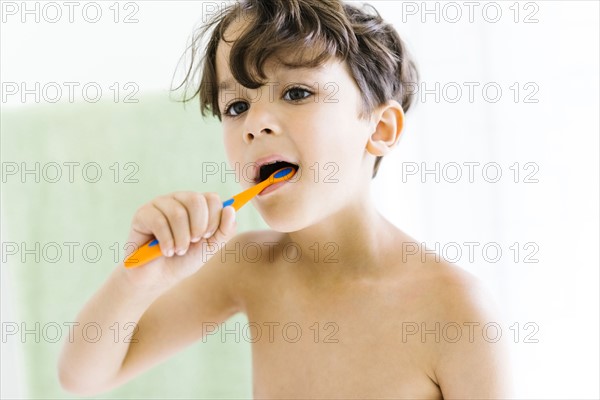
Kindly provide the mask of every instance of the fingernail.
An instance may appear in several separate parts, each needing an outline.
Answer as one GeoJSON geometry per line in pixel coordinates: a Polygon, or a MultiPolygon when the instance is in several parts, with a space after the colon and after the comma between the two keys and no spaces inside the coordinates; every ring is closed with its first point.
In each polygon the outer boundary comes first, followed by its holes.
{"type": "Polygon", "coordinates": [[[214,233],[215,232],[209,232],[207,233],[202,237],[206,239],[211,237],[214,233]]]}
{"type": "Polygon", "coordinates": [[[167,252],[167,257],[172,257],[174,255],[174,251],[173,249],[169,249],[167,252]]]}
{"type": "Polygon", "coordinates": [[[177,255],[181,256],[185,254],[186,250],[184,249],[179,250],[177,251],[177,255]]]}
{"type": "Polygon", "coordinates": [[[194,243],[198,242],[199,240],[200,242],[201,237],[194,237],[196,238],[192,238],[191,242],[194,243]]]}

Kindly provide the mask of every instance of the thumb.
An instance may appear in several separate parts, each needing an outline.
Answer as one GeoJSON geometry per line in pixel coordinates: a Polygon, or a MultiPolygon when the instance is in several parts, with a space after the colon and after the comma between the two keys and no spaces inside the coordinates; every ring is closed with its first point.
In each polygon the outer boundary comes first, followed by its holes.
{"type": "Polygon", "coordinates": [[[141,232],[135,228],[131,228],[127,239],[124,245],[125,247],[125,256],[127,257],[140,248],[141,246],[154,238],[154,236],[150,233],[141,232]]]}
{"type": "Polygon", "coordinates": [[[237,228],[236,217],[236,213],[235,209],[231,206],[226,206],[222,211],[220,223],[219,227],[211,237],[207,239],[207,242],[211,244],[215,244],[219,246],[223,244],[233,237],[235,233],[237,228]]]}

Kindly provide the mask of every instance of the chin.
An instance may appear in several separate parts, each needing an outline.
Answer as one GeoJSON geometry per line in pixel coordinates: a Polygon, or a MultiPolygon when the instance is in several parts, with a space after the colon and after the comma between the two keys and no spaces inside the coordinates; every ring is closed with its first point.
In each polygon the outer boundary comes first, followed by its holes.
{"type": "Polygon", "coordinates": [[[271,229],[278,232],[285,233],[293,232],[298,231],[306,227],[306,220],[297,215],[290,215],[290,213],[287,209],[286,211],[281,213],[265,212],[260,212],[264,220],[271,229]]]}
{"type": "Polygon", "coordinates": [[[272,207],[258,208],[259,212],[264,220],[272,230],[283,233],[287,233],[299,231],[319,222],[323,217],[319,214],[318,210],[308,209],[303,210],[299,207],[292,207],[288,206],[278,207],[272,207]]]}

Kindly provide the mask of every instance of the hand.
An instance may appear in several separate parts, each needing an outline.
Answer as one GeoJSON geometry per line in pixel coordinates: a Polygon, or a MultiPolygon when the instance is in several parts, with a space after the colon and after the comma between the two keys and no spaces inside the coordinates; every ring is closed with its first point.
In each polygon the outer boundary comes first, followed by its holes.
{"type": "Polygon", "coordinates": [[[231,206],[223,208],[221,198],[216,193],[176,192],[164,196],[160,196],[139,208],[134,215],[128,240],[138,248],[154,238],[158,240],[161,251],[164,257],[160,257],[140,267],[130,268],[121,267],[129,282],[135,286],[150,289],[165,290],[198,271],[235,233],[237,226],[235,220],[235,210],[231,206]]]}

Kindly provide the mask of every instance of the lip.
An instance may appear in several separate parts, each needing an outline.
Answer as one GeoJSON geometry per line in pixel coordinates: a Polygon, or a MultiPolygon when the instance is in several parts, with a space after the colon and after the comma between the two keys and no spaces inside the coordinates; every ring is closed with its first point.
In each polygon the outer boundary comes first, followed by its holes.
{"type": "MultiPolygon", "coordinates": [[[[279,154],[272,154],[267,156],[259,158],[253,162],[253,179],[254,183],[258,183],[260,178],[260,168],[264,165],[272,162],[279,161],[284,161],[299,166],[299,163],[279,154]]],[[[272,186],[277,186],[277,184],[276,184],[272,186]]]]}
{"type": "Polygon", "coordinates": [[[261,191],[258,195],[258,197],[262,197],[269,194],[284,185],[290,182],[288,181],[282,181],[269,186],[261,191]]]}

